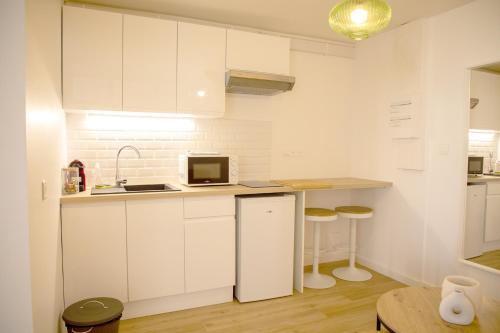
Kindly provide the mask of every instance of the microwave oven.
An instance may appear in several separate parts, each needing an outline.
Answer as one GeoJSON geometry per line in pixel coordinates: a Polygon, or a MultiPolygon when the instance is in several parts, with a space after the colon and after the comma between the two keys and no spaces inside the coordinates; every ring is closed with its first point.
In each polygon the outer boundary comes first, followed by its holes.
{"type": "Polygon", "coordinates": [[[181,184],[189,186],[225,185],[237,184],[239,175],[238,166],[238,160],[236,155],[223,155],[216,153],[187,153],[179,156],[179,180],[181,184]]]}
{"type": "Polygon", "coordinates": [[[482,175],[483,171],[484,157],[474,156],[469,156],[468,159],[468,174],[471,175],[482,175]]]}

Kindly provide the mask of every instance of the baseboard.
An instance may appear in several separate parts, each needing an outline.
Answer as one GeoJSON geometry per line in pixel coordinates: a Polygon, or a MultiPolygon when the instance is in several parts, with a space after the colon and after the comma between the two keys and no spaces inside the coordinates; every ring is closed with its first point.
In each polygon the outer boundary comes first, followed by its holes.
{"type": "MultiPolygon", "coordinates": [[[[347,249],[343,250],[337,250],[339,249],[335,250],[325,251],[320,251],[320,263],[326,263],[344,260],[348,259],[348,251],[347,249]]],[[[312,265],[312,249],[305,249],[304,254],[304,266],[312,265]]]]}
{"type": "Polygon", "coordinates": [[[127,319],[151,315],[182,310],[199,307],[229,302],[233,302],[233,286],[192,293],[169,296],[165,297],[146,300],[125,303],[122,319],[127,319]]]}
{"type": "Polygon", "coordinates": [[[377,272],[381,274],[391,278],[399,282],[412,286],[430,286],[430,285],[421,281],[400,273],[390,269],[383,265],[378,264],[374,261],[358,255],[356,258],[356,262],[377,272]]]}

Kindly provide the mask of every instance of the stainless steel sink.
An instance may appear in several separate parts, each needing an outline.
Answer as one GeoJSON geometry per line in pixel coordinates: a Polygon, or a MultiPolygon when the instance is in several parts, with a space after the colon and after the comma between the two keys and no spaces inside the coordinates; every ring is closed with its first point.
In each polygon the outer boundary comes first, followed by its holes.
{"type": "Polygon", "coordinates": [[[169,184],[141,184],[139,185],[124,185],[126,192],[155,192],[174,191],[179,191],[181,190],[169,184]]]}
{"type": "Polygon", "coordinates": [[[123,187],[97,188],[92,188],[91,195],[121,194],[128,193],[134,193],[157,192],[161,192],[182,191],[178,188],[169,184],[139,184],[137,185],[124,185],[123,187]]]}

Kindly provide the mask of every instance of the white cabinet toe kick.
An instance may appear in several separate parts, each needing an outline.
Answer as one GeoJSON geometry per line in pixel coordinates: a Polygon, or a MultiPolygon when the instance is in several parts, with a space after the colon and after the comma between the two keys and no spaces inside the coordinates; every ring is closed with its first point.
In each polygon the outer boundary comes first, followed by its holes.
{"type": "Polygon", "coordinates": [[[227,286],[227,287],[182,294],[130,302],[124,304],[124,310],[122,319],[128,319],[151,315],[188,309],[205,306],[224,303],[233,301],[233,286],[227,286]]]}

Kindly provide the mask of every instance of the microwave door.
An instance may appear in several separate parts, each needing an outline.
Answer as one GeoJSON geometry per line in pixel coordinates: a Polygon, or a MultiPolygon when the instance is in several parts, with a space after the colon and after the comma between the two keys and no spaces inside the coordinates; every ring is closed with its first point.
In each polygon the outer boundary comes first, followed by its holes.
{"type": "Polygon", "coordinates": [[[190,157],[188,161],[188,180],[189,184],[196,184],[200,185],[207,184],[224,184],[229,182],[229,157],[202,157],[198,158],[194,157],[190,157]]]}

